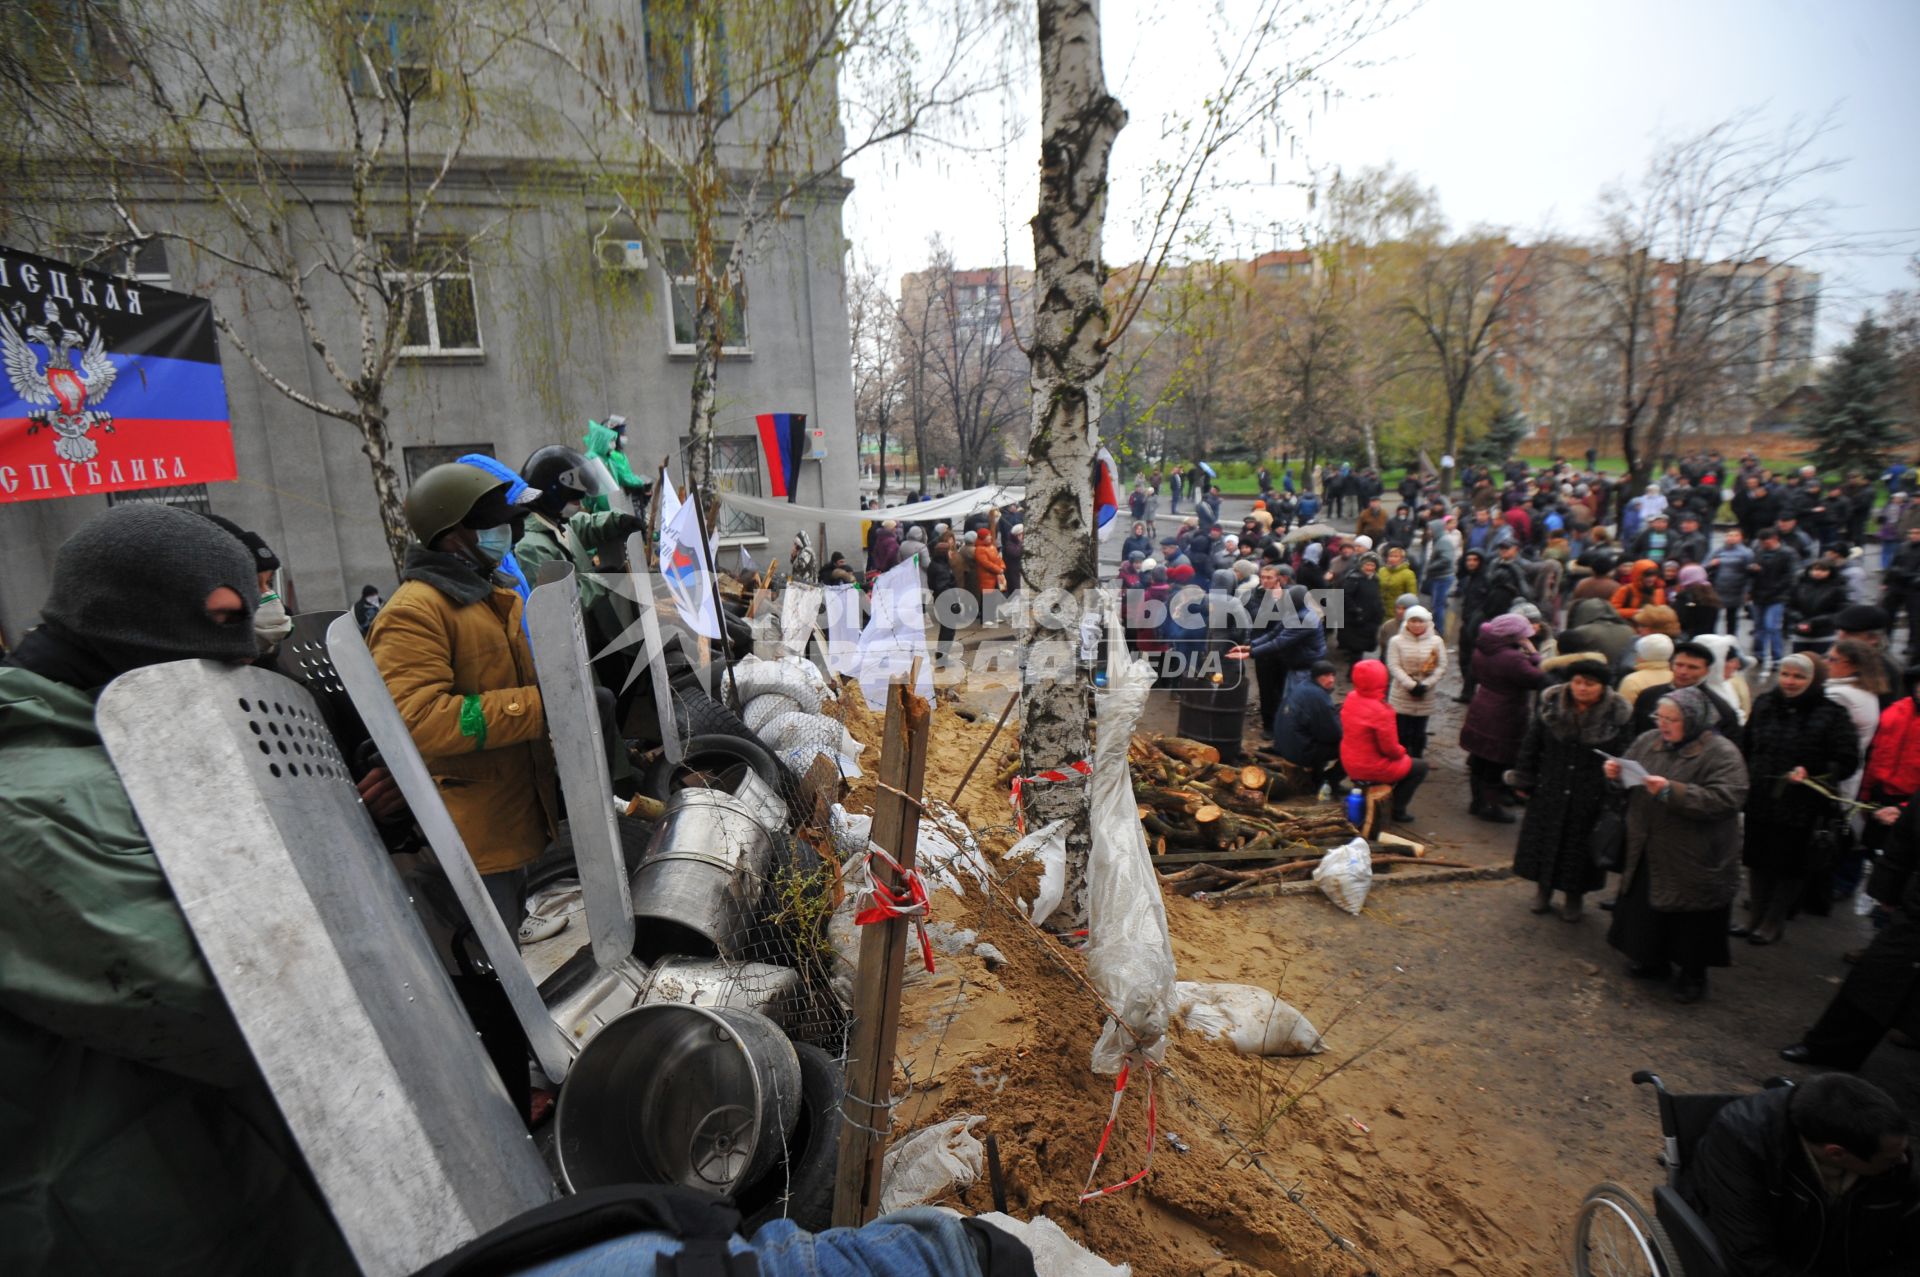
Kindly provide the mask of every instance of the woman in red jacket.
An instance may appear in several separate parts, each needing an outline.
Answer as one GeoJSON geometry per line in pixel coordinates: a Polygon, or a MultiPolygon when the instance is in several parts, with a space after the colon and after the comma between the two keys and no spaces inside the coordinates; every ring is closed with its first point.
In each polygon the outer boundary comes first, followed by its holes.
{"type": "Polygon", "coordinates": [[[1882,804],[1901,804],[1920,791],[1920,687],[1909,678],[1909,694],[1883,711],[1869,749],[1867,763],[1860,787],[1860,800],[1882,804]]]}
{"type": "Polygon", "coordinates": [[[1398,740],[1396,716],[1385,700],[1389,678],[1385,664],[1370,658],[1352,666],[1352,690],[1341,706],[1342,734],[1340,761],[1350,780],[1357,785],[1389,784],[1393,786],[1393,822],[1405,824],[1414,820],[1408,808],[1411,798],[1428,773],[1427,761],[1411,757],[1398,740]]]}

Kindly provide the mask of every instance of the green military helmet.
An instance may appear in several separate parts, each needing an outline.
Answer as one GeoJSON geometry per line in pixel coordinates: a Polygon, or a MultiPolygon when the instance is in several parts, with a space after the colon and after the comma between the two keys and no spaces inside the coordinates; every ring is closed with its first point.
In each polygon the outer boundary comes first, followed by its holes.
{"type": "Polygon", "coordinates": [[[434,466],[413,482],[405,501],[405,514],[412,532],[422,545],[429,546],[443,533],[463,523],[476,505],[508,486],[508,480],[462,461],[434,466]]]}

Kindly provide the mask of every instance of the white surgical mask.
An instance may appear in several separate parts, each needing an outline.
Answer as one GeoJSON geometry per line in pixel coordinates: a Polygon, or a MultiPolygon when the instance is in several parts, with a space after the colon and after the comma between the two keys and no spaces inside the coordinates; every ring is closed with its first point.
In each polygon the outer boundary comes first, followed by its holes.
{"type": "Polygon", "coordinates": [[[511,524],[503,524],[495,527],[478,530],[476,534],[477,548],[491,560],[491,564],[496,566],[502,563],[511,552],[513,547],[513,532],[511,524]]]}
{"type": "Polygon", "coordinates": [[[253,620],[257,648],[264,654],[271,651],[291,633],[294,624],[277,592],[269,591],[261,596],[253,620]]]}

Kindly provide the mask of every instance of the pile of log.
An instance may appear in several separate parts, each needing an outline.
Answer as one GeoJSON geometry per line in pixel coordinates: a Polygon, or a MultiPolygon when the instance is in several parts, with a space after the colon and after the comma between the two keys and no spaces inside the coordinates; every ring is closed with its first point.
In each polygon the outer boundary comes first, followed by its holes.
{"type": "Polygon", "coordinates": [[[1138,813],[1156,857],[1189,852],[1272,852],[1272,860],[1307,854],[1318,856],[1329,841],[1354,837],[1355,831],[1339,808],[1324,805],[1290,808],[1271,801],[1287,780],[1263,765],[1224,765],[1216,748],[1180,737],[1137,735],[1131,743],[1129,758],[1135,786],[1138,813]]]}

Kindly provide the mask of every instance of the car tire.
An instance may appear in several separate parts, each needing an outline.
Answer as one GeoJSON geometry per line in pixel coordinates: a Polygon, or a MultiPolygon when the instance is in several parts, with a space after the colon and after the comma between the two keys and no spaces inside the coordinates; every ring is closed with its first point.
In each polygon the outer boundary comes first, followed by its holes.
{"type": "Polygon", "coordinates": [[[803,1231],[818,1232],[831,1227],[840,1129],[840,1108],[844,1095],[844,1076],[839,1062],[815,1045],[793,1043],[801,1067],[801,1108],[782,1160],[752,1186],[735,1194],[743,1219],[741,1231],[748,1236],[773,1219],[788,1218],[803,1231]]]}

